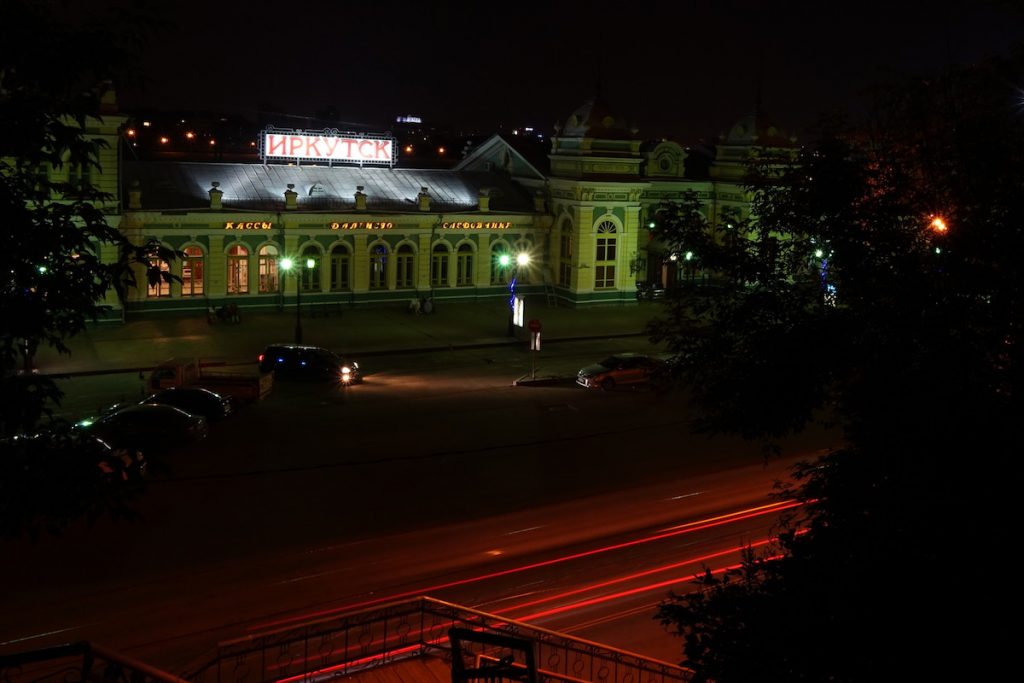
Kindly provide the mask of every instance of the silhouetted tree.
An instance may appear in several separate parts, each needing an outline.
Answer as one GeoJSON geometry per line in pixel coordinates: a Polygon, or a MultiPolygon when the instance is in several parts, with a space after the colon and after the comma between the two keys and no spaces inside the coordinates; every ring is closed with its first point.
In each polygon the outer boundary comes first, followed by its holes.
{"type": "MultiPolygon", "coordinates": [[[[45,170],[51,168],[97,169],[102,143],[86,132],[87,124],[101,117],[101,98],[123,69],[137,63],[145,23],[138,15],[97,13],[92,21],[77,16],[74,3],[7,1],[0,26],[0,225],[4,226],[0,266],[0,436],[35,432],[42,428],[64,429],[66,425],[40,424],[62,397],[54,379],[29,372],[36,349],[46,345],[68,354],[65,342],[105,312],[103,298],[112,287],[123,297],[126,288],[135,286],[132,264],[144,265],[150,283],[169,276],[151,265],[150,258],[170,260],[176,255],[156,244],[134,245],[108,223],[103,201],[111,200],[80,174],[81,182],[55,182],[45,170]],[[115,246],[118,258],[106,263],[100,253],[105,244],[115,246]]],[[[4,441],[0,481],[0,532],[14,533],[37,520],[44,526],[58,528],[84,509],[94,509],[97,500],[68,500],[75,496],[89,497],[96,491],[86,484],[51,487],[49,497],[43,488],[25,487],[43,471],[53,474],[56,460],[45,452],[48,439],[30,442],[4,441]],[[27,489],[39,494],[31,500],[21,497],[27,489]]],[[[70,462],[74,450],[59,436],[66,472],[82,470],[70,462]]],[[[125,497],[104,489],[105,509],[115,509],[125,497]]],[[[94,462],[89,473],[99,476],[94,462]]]]}
{"type": "MultiPolygon", "coordinates": [[[[894,89],[867,128],[828,130],[792,164],[762,161],[752,170],[753,220],[702,248],[700,255],[718,274],[713,288],[682,285],[671,293],[666,313],[650,330],[676,353],[672,369],[689,392],[700,429],[772,440],[819,422],[840,427],[844,443],[830,454],[796,468],[796,485],[779,493],[805,504],[783,523],[776,547],[748,557],[738,571],[700,576],[694,592],[671,595],[655,616],[684,639],[684,660],[701,681],[775,681],[982,680],[1008,667],[1011,629],[1007,613],[1020,595],[1015,580],[997,567],[1010,561],[1016,460],[1024,449],[1018,425],[1021,414],[1021,255],[1024,251],[1024,135],[1018,86],[1024,62],[1019,54],[894,89]]],[[[689,226],[664,222],[661,239],[681,243],[691,237],[689,226]]]]}

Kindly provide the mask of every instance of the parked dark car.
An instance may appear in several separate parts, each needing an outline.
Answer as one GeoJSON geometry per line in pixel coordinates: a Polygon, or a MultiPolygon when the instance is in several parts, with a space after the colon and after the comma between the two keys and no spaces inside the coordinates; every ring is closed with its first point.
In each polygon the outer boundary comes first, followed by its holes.
{"type": "Polygon", "coordinates": [[[204,417],[191,414],[169,405],[141,403],[105,413],[94,420],[83,420],[77,424],[78,428],[101,439],[116,448],[137,449],[146,453],[170,450],[205,438],[207,434],[207,422],[204,417]]]}
{"type": "Polygon", "coordinates": [[[325,348],[292,344],[271,344],[258,357],[261,372],[274,371],[275,378],[335,381],[345,384],[362,382],[362,377],[358,363],[345,358],[325,348]]]}
{"type": "Polygon", "coordinates": [[[97,436],[89,433],[72,431],[48,431],[29,435],[19,435],[0,440],[0,447],[10,458],[24,458],[27,466],[49,469],[65,477],[77,471],[84,475],[91,472],[106,479],[115,479],[125,481],[142,479],[147,471],[147,463],[141,451],[127,448],[116,448],[97,436]]]}
{"type": "Polygon", "coordinates": [[[593,365],[586,366],[578,371],[576,383],[588,389],[596,389],[611,390],[620,385],[635,385],[649,382],[664,362],[652,356],[639,353],[626,352],[612,355],[593,365]]]}
{"type": "Polygon", "coordinates": [[[222,419],[233,413],[233,402],[231,398],[201,387],[175,387],[161,390],[145,399],[142,403],[174,406],[190,414],[202,416],[209,421],[222,419]]]}

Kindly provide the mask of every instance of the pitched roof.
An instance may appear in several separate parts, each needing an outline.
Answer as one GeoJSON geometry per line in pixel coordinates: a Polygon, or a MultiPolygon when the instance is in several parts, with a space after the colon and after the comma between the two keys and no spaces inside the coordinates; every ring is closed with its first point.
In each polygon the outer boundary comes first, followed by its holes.
{"type": "Polygon", "coordinates": [[[259,211],[278,211],[284,208],[284,194],[290,183],[298,195],[297,202],[299,211],[354,211],[356,187],[362,186],[367,198],[367,210],[382,212],[418,211],[417,196],[425,186],[431,198],[431,212],[477,211],[479,189],[489,189],[491,211],[532,213],[534,209],[530,192],[499,172],[478,170],[408,169],[247,164],[241,163],[165,162],[125,162],[123,176],[126,195],[129,189],[141,190],[141,203],[144,210],[208,210],[210,205],[209,191],[214,181],[220,184],[223,208],[259,211]]]}

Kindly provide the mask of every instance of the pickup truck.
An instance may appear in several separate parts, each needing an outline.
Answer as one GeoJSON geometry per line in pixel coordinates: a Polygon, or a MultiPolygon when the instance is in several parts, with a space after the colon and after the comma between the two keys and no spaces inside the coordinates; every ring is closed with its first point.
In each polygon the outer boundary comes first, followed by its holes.
{"type": "Polygon", "coordinates": [[[155,392],[165,388],[194,386],[205,388],[220,394],[230,396],[241,402],[260,400],[270,392],[273,385],[273,372],[262,372],[256,364],[233,365],[206,363],[196,358],[174,358],[160,364],[151,372],[147,384],[148,389],[155,392]]]}

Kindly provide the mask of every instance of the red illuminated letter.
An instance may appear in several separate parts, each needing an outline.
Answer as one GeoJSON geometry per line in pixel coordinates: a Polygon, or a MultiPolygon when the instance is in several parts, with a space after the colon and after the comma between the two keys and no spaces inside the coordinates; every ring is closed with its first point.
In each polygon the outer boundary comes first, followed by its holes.
{"type": "Polygon", "coordinates": [[[285,136],[280,136],[268,134],[265,141],[266,151],[266,155],[272,155],[285,154],[285,144],[286,140],[285,136]]]}

